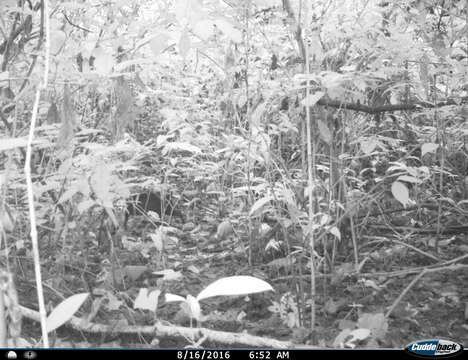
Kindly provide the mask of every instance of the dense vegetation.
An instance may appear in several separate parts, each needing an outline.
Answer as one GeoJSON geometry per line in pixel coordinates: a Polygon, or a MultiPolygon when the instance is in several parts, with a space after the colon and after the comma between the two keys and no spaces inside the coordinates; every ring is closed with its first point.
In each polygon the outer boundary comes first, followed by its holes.
{"type": "Polygon", "coordinates": [[[338,1],[258,0],[114,0],[108,1],[4,0],[0,1],[0,213],[1,263],[0,340],[3,346],[53,345],[57,347],[124,346],[292,346],[300,344],[328,347],[380,346],[396,348],[417,339],[445,336],[461,343],[468,341],[467,237],[468,229],[468,12],[465,0],[338,1]],[[199,326],[216,331],[196,332],[199,326]],[[182,300],[183,308],[169,300],[182,300]]]}

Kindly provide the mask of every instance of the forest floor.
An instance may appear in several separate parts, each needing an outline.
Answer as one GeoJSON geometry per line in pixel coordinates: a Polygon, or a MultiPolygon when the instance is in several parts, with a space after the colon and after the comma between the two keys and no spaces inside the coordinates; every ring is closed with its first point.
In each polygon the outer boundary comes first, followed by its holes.
{"type": "MultiPolygon", "coordinates": [[[[367,347],[401,348],[413,341],[436,338],[448,339],[468,345],[468,271],[450,266],[449,260],[465,256],[468,245],[466,235],[460,234],[440,240],[437,254],[427,246],[427,236],[413,237],[408,243],[430,252],[439,262],[400,244],[364,246],[360,256],[369,258],[361,271],[363,276],[346,274],[351,265],[349,260],[336,265],[335,275],[318,274],[316,304],[317,308],[315,345],[322,347],[336,347],[337,336],[347,328],[359,327],[363,314],[384,314],[395,304],[379,338],[360,344],[367,347]],[[408,286],[423,268],[437,269],[426,273],[413,285],[408,286]],[[403,299],[397,300],[404,291],[403,299]]],[[[202,312],[206,317],[200,325],[213,330],[252,334],[302,344],[310,344],[312,337],[308,326],[298,325],[298,306],[284,295],[298,287],[298,279],[302,279],[300,288],[305,298],[310,298],[310,276],[306,274],[292,276],[287,269],[263,265],[248,266],[245,244],[233,237],[222,241],[211,240],[207,233],[199,232],[197,236],[184,234],[177,244],[165,247],[164,254],[141,256],[143,247],[130,248],[129,244],[146,244],[138,237],[146,234],[128,234],[125,250],[115,250],[119,269],[128,265],[142,265],[167,271],[163,279],[147,279],[124,284],[95,283],[93,293],[113,293],[116,297],[109,297],[108,304],[114,299],[119,305],[112,310],[107,306],[97,307],[95,299],[92,306],[84,306],[79,318],[94,313],[92,322],[108,324],[124,322],[133,325],[150,325],[155,321],[155,316],[147,311],[133,310],[131,299],[135,299],[140,287],[161,288],[163,293],[171,293],[183,296],[197,294],[207,285],[220,278],[236,275],[250,275],[263,279],[272,285],[275,291],[245,296],[212,298],[202,301],[202,312]],[[276,312],[272,305],[277,303],[276,312]]],[[[59,330],[54,343],[56,347],[136,347],[155,346],[154,341],[143,336],[122,336],[117,333],[96,335],[73,331],[65,326],[59,330]]],[[[59,278],[50,265],[45,275],[47,298],[80,292],[87,289],[83,285],[83,261],[87,262],[86,269],[90,269],[91,260],[78,255],[59,278]]],[[[178,304],[166,303],[161,298],[156,314],[156,319],[180,326],[190,326],[190,319],[178,304]]],[[[23,281],[19,288],[21,299],[30,299],[34,304],[35,288],[31,282],[23,281]]],[[[187,339],[158,339],[157,345],[163,347],[183,347],[187,345],[187,339]]],[[[27,321],[23,324],[27,334],[33,338],[40,338],[37,324],[27,321]]],[[[305,324],[310,323],[310,306],[305,306],[307,312],[300,316],[305,324]]],[[[96,263],[107,255],[96,250],[95,269],[103,269],[96,263]]],[[[23,276],[32,279],[31,267],[24,267],[23,276]]],[[[224,344],[206,343],[202,346],[221,347],[224,344]]],[[[55,271],[62,267],[56,266],[55,271]]]]}

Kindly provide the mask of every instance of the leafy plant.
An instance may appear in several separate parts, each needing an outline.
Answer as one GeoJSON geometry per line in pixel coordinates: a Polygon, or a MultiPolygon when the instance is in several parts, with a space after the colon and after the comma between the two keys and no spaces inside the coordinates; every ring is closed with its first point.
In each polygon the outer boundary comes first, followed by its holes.
{"type": "Polygon", "coordinates": [[[340,327],[342,330],[335,339],[333,343],[333,347],[346,347],[355,348],[358,342],[367,341],[367,346],[378,346],[377,341],[384,341],[388,330],[388,321],[383,313],[369,314],[371,313],[362,313],[359,317],[357,323],[348,321],[342,321],[340,327]]]}
{"type": "Polygon", "coordinates": [[[290,328],[297,328],[300,326],[299,317],[299,310],[297,306],[297,303],[292,293],[288,292],[283,294],[279,302],[274,301],[272,305],[268,308],[272,313],[278,314],[283,322],[290,328]]]}
{"type": "Polygon", "coordinates": [[[185,298],[178,295],[170,294],[166,294],[166,302],[182,302],[182,303],[190,317],[197,320],[202,320],[201,307],[200,309],[199,301],[208,298],[218,296],[233,296],[244,295],[274,290],[269,284],[262,280],[251,276],[233,276],[220,279],[212,283],[200,292],[196,297],[189,295],[185,298]]]}

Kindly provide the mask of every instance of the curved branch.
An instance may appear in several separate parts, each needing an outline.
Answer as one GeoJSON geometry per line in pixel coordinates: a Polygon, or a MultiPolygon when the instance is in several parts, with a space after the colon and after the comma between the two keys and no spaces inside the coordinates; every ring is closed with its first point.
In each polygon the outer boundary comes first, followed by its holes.
{"type": "Polygon", "coordinates": [[[65,19],[70,25],[79,29],[86,32],[91,33],[92,33],[92,31],[88,29],[82,27],[72,22],[68,17],[65,12],[62,12],[63,15],[65,19]]]}

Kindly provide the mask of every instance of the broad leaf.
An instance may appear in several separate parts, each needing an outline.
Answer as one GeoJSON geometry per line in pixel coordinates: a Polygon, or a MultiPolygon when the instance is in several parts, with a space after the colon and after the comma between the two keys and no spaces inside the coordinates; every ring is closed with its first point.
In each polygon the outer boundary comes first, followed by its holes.
{"type": "Polygon", "coordinates": [[[249,276],[233,276],[220,279],[207,286],[207,287],[198,294],[197,300],[200,300],[216,296],[244,295],[249,294],[273,290],[270,284],[260,279],[249,276]]]}
{"type": "Polygon", "coordinates": [[[149,310],[155,312],[157,308],[158,304],[158,298],[161,292],[160,290],[155,290],[148,293],[148,289],[146,288],[140,288],[139,294],[135,300],[134,305],[134,309],[138,309],[149,310]]]}
{"type": "Polygon", "coordinates": [[[318,91],[313,94],[308,95],[306,98],[301,101],[301,105],[303,106],[307,106],[312,107],[325,95],[325,93],[321,91],[318,91]]]}
{"type": "Polygon", "coordinates": [[[344,347],[344,341],[348,338],[351,333],[352,330],[348,328],[345,328],[337,335],[333,342],[333,344],[332,346],[336,348],[344,347]]]}
{"type": "Polygon", "coordinates": [[[47,318],[46,329],[47,327],[47,332],[51,332],[59,327],[69,320],[81,306],[88,297],[89,293],[81,293],[72,296],[66,299],[54,308],[47,318]]]}
{"type": "Polygon", "coordinates": [[[324,121],[320,120],[318,120],[318,127],[321,138],[328,144],[330,144],[332,140],[332,135],[327,125],[324,121]]]}
{"type": "Polygon", "coordinates": [[[402,183],[398,181],[395,181],[392,185],[391,189],[392,193],[396,200],[397,200],[404,206],[408,205],[410,203],[409,194],[408,188],[402,183]]]}
{"type": "Polygon", "coordinates": [[[341,233],[339,229],[337,228],[339,227],[334,226],[330,228],[329,227],[328,232],[335,236],[338,240],[341,240],[341,233]]]}
{"type": "Polygon", "coordinates": [[[189,311],[189,315],[193,318],[197,320],[201,320],[201,308],[197,298],[196,298],[191,295],[187,295],[186,304],[188,305],[189,311]]]}
{"type": "Polygon", "coordinates": [[[261,198],[258,200],[253,204],[249,213],[249,216],[253,216],[255,214],[267,204],[269,204],[273,199],[274,198],[270,196],[266,196],[266,197],[261,198]]]}
{"type": "Polygon", "coordinates": [[[225,220],[218,225],[217,230],[217,239],[220,240],[224,240],[232,234],[234,230],[233,229],[232,225],[229,220],[225,220]]]}
{"type": "Polygon", "coordinates": [[[426,153],[433,152],[439,147],[439,145],[434,143],[424,143],[421,147],[421,156],[424,156],[426,153]]]}
{"type": "Polygon", "coordinates": [[[398,177],[397,180],[401,181],[405,181],[411,183],[421,183],[421,181],[420,179],[413,176],[407,175],[402,175],[398,177]]]}
{"type": "Polygon", "coordinates": [[[383,313],[372,314],[367,313],[360,315],[358,322],[358,327],[369,329],[371,332],[373,337],[381,339],[385,339],[388,329],[388,322],[383,313]]]}
{"type": "Polygon", "coordinates": [[[362,139],[360,143],[361,147],[361,149],[366,155],[370,155],[375,149],[377,147],[378,143],[376,140],[372,139],[362,139]]]}
{"type": "Polygon", "coordinates": [[[97,48],[94,52],[93,54],[95,58],[94,65],[97,73],[102,76],[106,76],[106,75],[110,74],[113,68],[115,61],[112,55],[100,48],[97,48]]]}
{"type": "Polygon", "coordinates": [[[350,342],[357,341],[361,341],[365,339],[370,336],[370,330],[365,328],[358,328],[360,329],[356,329],[351,332],[350,335],[353,336],[353,339],[349,340],[348,343],[350,342]]]}
{"type": "Polygon", "coordinates": [[[165,295],[165,300],[167,303],[172,302],[178,302],[185,301],[187,300],[183,297],[178,295],[167,293],[165,295]]]}
{"type": "Polygon", "coordinates": [[[157,271],[152,273],[152,274],[161,276],[162,274],[162,280],[167,281],[175,281],[180,280],[183,276],[181,272],[179,271],[175,271],[172,269],[167,269],[165,270],[157,271]]]}

